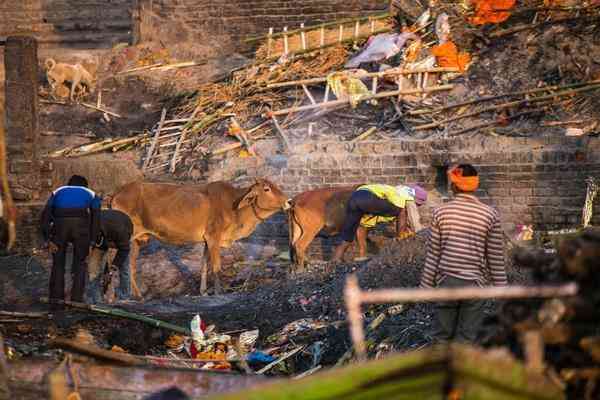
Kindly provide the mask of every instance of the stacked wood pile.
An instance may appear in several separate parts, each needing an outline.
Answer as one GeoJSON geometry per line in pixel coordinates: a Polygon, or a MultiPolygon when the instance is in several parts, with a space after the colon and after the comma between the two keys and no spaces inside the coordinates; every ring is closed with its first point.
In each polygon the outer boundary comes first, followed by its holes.
{"type": "Polygon", "coordinates": [[[573,398],[591,400],[600,397],[600,338],[598,328],[598,322],[600,318],[600,228],[589,228],[577,237],[563,240],[559,246],[557,254],[549,254],[541,250],[518,250],[515,254],[515,261],[520,265],[531,269],[536,280],[542,283],[556,283],[566,281],[576,281],[579,286],[579,295],[561,300],[556,299],[533,303],[529,301],[512,301],[504,304],[497,320],[502,328],[498,334],[489,340],[490,344],[499,343],[511,343],[515,353],[527,353],[526,344],[522,340],[536,343],[540,353],[539,364],[532,367],[547,371],[560,383],[573,398]]]}

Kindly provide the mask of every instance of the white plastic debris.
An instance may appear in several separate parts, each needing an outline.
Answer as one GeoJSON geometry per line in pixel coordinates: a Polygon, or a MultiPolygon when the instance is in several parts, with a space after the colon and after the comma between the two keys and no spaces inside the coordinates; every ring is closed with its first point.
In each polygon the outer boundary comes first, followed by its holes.
{"type": "Polygon", "coordinates": [[[392,33],[386,33],[377,35],[369,39],[364,50],[356,56],[352,58],[345,64],[345,68],[357,68],[361,63],[379,61],[389,58],[397,54],[405,45],[408,40],[420,40],[418,36],[411,32],[400,33],[402,34],[392,33]]]}
{"type": "Polygon", "coordinates": [[[199,343],[203,342],[205,337],[203,331],[201,327],[202,321],[199,315],[197,313],[193,318],[190,325],[190,329],[192,334],[192,338],[195,342],[199,343]]]}
{"type": "Polygon", "coordinates": [[[436,36],[437,34],[439,44],[445,43],[449,41],[450,33],[450,29],[449,18],[446,13],[441,13],[438,17],[436,21],[435,28],[436,36]]]}
{"type": "Polygon", "coordinates": [[[242,348],[245,352],[250,352],[252,351],[257,340],[259,336],[259,331],[257,328],[256,330],[248,331],[242,333],[239,337],[239,343],[242,348]]]}

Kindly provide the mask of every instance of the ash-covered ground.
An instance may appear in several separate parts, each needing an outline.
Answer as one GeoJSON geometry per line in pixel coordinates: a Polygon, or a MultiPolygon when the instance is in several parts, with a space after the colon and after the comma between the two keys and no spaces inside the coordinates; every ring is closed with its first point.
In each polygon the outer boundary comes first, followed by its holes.
{"type": "MultiPolygon", "coordinates": [[[[215,324],[218,332],[259,329],[260,333],[257,348],[303,344],[310,345],[320,341],[322,345],[321,362],[324,366],[335,364],[351,345],[347,329],[343,292],[346,279],[351,273],[356,273],[362,289],[417,286],[423,265],[425,253],[425,242],[415,238],[398,242],[391,239],[374,238],[381,243],[381,250],[367,262],[333,265],[321,262],[314,262],[306,275],[291,277],[289,263],[275,258],[258,262],[236,262],[224,267],[223,276],[228,291],[224,295],[202,297],[192,290],[193,284],[187,285],[180,295],[158,298],[153,291],[153,300],[120,302],[111,305],[188,327],[191,317],[197,313],[209,324],[215,324]],[[300,329],[282,331],[287,324],[303,319],[300,329]]],[[[170,332],[153,328],[139,322],[102,316],[97,314],[72,312],[77,317],[71,320],[33,319],[4,323],[1,327],[7,344],[20,357],[55,355],[57,350],[50,350],[47,345],[48,339],[57,336],[74,336],[81,327],[90,332],[100,346],[107,348],[117,345],[134,354],[164,355],[166,351],[164,343],[170,332]]],[[[392,304],[363,307],[367,323],[388,309],[387,316],[371,337],[377,345],[372,348],[372,355],[395,351],[420,348],[434,341],[434,328],[432,322],[433,304],[420,304],[391,309],[392,304]]],[[[49,260],[45,257],[10,256],[2,259],[1,310],[44,311],[46,306],[37,301],[47,290],[49,260]]],[[[143,253],[140,263],[142,270],[152,268],[151,260],[167,281],[181,272],[176,265],[160,261],[156,253],[165,252],[171,254],[171,260],[180,260],[190,249],[168,248],[156,245],[143,253]]],[[[527,279],[524,273],[518,269],[511,267],[509,273],[512,282],[517,283],[527,279]]],[[[310,355],[300,356],[295,361],[309,363],[310,355]]],[[[494,311],[494,305],[490,303],[489,312],[494,311]]],[[[188,279],[193,279],[193,272],[188,279]]]]}

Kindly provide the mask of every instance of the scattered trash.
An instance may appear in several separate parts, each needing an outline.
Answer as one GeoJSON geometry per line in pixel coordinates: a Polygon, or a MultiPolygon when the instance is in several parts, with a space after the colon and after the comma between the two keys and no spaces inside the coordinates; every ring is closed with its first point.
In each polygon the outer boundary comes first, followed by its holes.
{"type": "Polygon", "coordinates": [[[401,50],[402,50],[408,40],[413,40],[417,41],[421,39],[411,31],[399,34],[394,33],[386,34],[381,34],[369,39],[364,50],[359,54],[348,61],[345,65],[346,68],[358,68],[361,63],[380,61],[385,60],[395,55],[401,50]]]}
{"type": "Polygon", "coordinates": [[[246,359],[248,363],[253,364],[258,363],[262,363],[267,364],[272,362],[275,361],[274,357],[270,355],[260,351],[255,351],[247,355],[246,359]]]}

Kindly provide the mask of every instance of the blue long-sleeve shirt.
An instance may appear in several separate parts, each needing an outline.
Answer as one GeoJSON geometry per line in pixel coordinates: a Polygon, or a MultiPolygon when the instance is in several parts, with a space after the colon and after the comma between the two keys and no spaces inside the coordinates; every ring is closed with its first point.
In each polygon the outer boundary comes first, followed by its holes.
{"type": "Polygon", "coordinates": [[[101,206],[101,198],[95,194],[92,190],[82,186],[63,186],[54,191],[48,200],[42,214],[42,233],[46,241],[49,240],[51,232],[51,225],[55,218],[66,217],[85,217],[90,216],[90,232],[92,242],[97,238],[99,230],[99,214],[101,206]]]}

